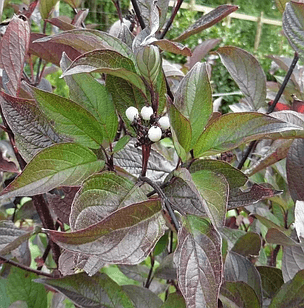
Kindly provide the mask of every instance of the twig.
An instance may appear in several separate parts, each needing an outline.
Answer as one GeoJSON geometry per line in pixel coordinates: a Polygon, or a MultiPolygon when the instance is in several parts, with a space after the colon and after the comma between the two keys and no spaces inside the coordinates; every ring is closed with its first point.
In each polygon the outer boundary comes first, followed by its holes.
{"type": "Polygon", "coordinates": [[[280,245],[276,245],[275,249],[272,251],[271,256],[270,263],[269,265],[273,267],[277,266],[276,265],[276,262],[277,256],[279,252],[281,246],[280,245]]]}
{"type": "Polygon", "coordinates": [[[121,23],[123,22],[123,19],[121,9],[119,0],[112,0],[113,3],[117,11],[118,15],[119,18],[121,23]]]}
{"type": "Polygon", "coordinates": [[[150,285],[153,279],[152,275],[154,266],[154,258],[152,254],[150,254],[150,260],[151,264],[147,279],[145,284],[145,288],[149,288],[150,285]]]}
{"type": "MultiPolygon", "coordinates": [[[[267,114],[269,114],[273,112],[286,87],[295,67],[299,59],[298,53],[296,52],[295,52],[293,60],[286,75],[282,84],[274,100],[272,105],[270,105],[268,109],[267,114]]],[[[251,142],[246,151],[239,164],[237,168],[241,170],[245,162],[249,156],[251,152],[257,144],[257,140],[251,142]]]]}
{"type": "Polygon", "coordinates": [[[0,256],[0,261],[3,261],[1,262],[6,263],[22,269],[26,271],[34,273],[38,275],[44,276],[50,278],[54,278],[54,275],[50,274],[37,270],[31,268],[24,265],[11,260],[4,258],[6,257],[0,256]]]}
{"type": "Polygon", "coordinates": [[[183,2],[183,0],[178,0],[175,7],[174,8],[170,18],[166,25],[166,26],[163,32],[161,33],[160,38],[161,39],[163,39],[167,33],[173,22],[175,17],[181,6],[183,2]]]}
{"type": "Polygon", "coordinates": [[[179,224],[177,219],[172,209],[170,202],[164,193],[158,185],[151,180],[145,176],[140,176],[139,179],[140,180],[149,184],[158,194],[162,199],[164,201],[165,207],[169,214],[173,224],[176,230],[180,229],[179,228],[179,224]]]}
{"type": "Polygon", "coordinates": [[[138,5],[136,0],[131,0],[132,5],[136,14],[137,18],[142,29],[142,30],[146,27],[145,24],[145,23],[143,19],[138,5]]]}

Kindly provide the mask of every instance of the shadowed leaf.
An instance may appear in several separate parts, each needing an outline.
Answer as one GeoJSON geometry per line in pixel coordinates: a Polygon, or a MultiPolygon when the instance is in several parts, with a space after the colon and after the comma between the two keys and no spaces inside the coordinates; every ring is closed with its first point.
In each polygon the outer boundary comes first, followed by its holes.
{"type": "Polygon", "coordinates": [[[170,293],[167,300],[165,301],[161,307],[162,308],[173,308],[171,307],[178,308],[186,308],[186,304],[184,299],[182,295],[178,293],[170,293]]]}
{"type": "Polygon", "coordinates": [[[111,264],[127,264],[132,265],[137,264],[144,260],[164,233],[166,228],[165,221],[161,212],[161,204],[159,200],[155,199],[130,205],[117,210],[99,222],[84,229],[70,233],[48,230],[49,236],[60,246],[71,251],[85,254],[97,257],[99,261],[111,264]]]}
{"type": "Polygon", "coordinates": [[[287,123],[269,116],[263,114],[250,112],[243,112],[241,113],[236,113],[226,114],[218,118],[208,126],[199,138],[196,145],[194,147],[194,156],[199,157],[203,155],[211,155],[228,151],[239,146],[240,144],[263,138],[276,139],[284,138],[288,139],[304,136],[304,131],[302,127],[287,123]]]}
{"type": "Polygon", "coordinates": [[[186,39],[191,36],[200,32],[212,26],[220,21],[230,14],[238,9],[238,6],[228,5],[221,5],[216,8],[210,12],[204,15],[200,18],[192,25],[178,37],[173,40],[177,41],[181,41],[186,39]]]}
{"type": "Polygon", "coordinates": [[[34,100],[30,100],[13,97],[1,92],[0,104],[4,115],[14,135],[17,146],[20,153],[26,161],[28,161],[41,150],[57,143],[64,141],[63,137],[58,135],[55,131],[49,120],[46,117],[41,111],[34,100]]]}
{"type": "Polygon", "coordinates": [[[292,143],[288,152],[286,165],[288,185],[291,196],[294,200],[300,200],[304,201],[304,191],[303,189],[304,175],[303,171],[304,167],[304,157],[303,153],[304,149],[304,139],[296,139],[292,143]]]}
{"type": "Polygon", "coordinates": [[[33,94],[37,102],[48,118],[49,120],[54,122],[55,129],[62,134],[72,138],[72,140],[88,147],[96,149],[99,148],[102,143],[104,138],[103,133],[103,127],[91,113],[75,102],[52,93],[43,91],[32,87],[33,94]]]}
{"type": "Polygon", "coordinates": [[[177,269],[173,261],[174,254],[172,253],[171,253],[164,258],[160,264],[160,266],[156,269],[155,273],[155,277],[156,277],[169,280],[176,280],[177,278],[177,272],[176,274],[177,269]]]}
{"type": "Polygon", "coordinates": [[[261,307],[259,300],[254,290],[249,285],[242,281],[231,282],[225,281],[221,287],[220,294],[220,299],[224,306],[228,308],[233,307],[238,308],[236,307],[249,308],[257,308],[261,307]]]}
{"type": "Polygon", "coordinates": [[[265,238],[268,243],[281,245],[284,246],[299,246],[299,243],[298,243],[291,238],[280,230],[276,228],[270,228],[267,233],[265,238]]]}
{"type": "Polygon", "coordinates": [[[183,219],[183,224],[178,233],[178,246],[174,255],[174,261],[177,267],[177,272],[180,289],[185,299],[188,308],[203,307],[218,307],[218,299],[219,291],[222,280],[221,237],[207,220],[194,216],[189,215],[183,219]]]}
{"type": "Polygon", "coordinates": [[[257,270],[259,271],[261,277],[262,283],[263,295],[269,298],[272,298],[281,287],[284,283],[283,279],[282,272],[280,269],[272,267],[264,266],[257,266],[257,270]]]}
{"type": "Polygon", "coordinates": [[[68,297],[74,304],[84,308],[100,307],[119,308],[133,308],[135,307],[130,299],[120,286],[105,274],[98,273],[91,277],[88,276],[84,273],[67,276],[62,278],[52,279],[40,278],[35,280],[35,282],[43,284],[56,290],[68,297]]]}
{"type": "Polygon", "coordinates": [[[295,276],[292,280],[284,284],[272,300],[270,305],[269,308],[274,308],[297,307],[302,307],[304,304],[304,270],[300,270],[295,276]]]}
{"type": "Polygon", "coordinates": [[[261,248],[261,240],[260,236],[256,233],[251,232],[247,232],[247,233],[238,239],[234,245],[232,249],[232,251],[241,255],[245,257],[258,256],[261,248]]]}
{"type": "Polygon", "coordinates": [[[282,268],[282,270],[284,282],[287,282],[294,278],[294,277],[299,271],[304,269],[304,247],[302,246],[283,246],[282,268]]]}
{"type": "Polygon", "coordinates": [[[266,106],[266,77],[264,72],[261,66],[255,57],[242,49],[235,47],[221,47],[223,48],[218,48],[216,52],[220,55],[221,60],[231,75],[238,85],[240,89],[243,93],[247,102],[251,107],[252,111],[257,111],[261,107],[266,106]]]}
{"type": "Polygon", "coordinates": [[[7,76],[8,80],[4,82],[2,78],[3,87],[8,90],[9,94],[17,96],[19,89],[26,55],[28,51],[30,38],[30,29],[28,21],[23,18],[14,15],[10,21],[5,33],[1,39],[0,50],[0,66],[5,72],[7,76]]]}
{"type": "Polygon", "coordinates": [[[20,175],[1,192],[1,198],[7,198],[26,195],[31,196],[47,192],[59,186],[77,186],[87,177],[103,168],[105,162],[97,159],[94,153],[88,149],[78,144],[68,143],[62,143],[60,144],[56,144],[41,151],[31,160],[20,175]]]}

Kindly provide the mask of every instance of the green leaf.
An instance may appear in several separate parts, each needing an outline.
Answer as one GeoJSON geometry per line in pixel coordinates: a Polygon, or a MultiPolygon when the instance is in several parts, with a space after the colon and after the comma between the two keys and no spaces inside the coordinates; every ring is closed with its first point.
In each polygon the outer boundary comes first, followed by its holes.
{"type": "Polygon", "coordinates": [[[48,18],[55,5],[57,4],[58,0],[40,0],[39,3],[39,8],[42,19],[44,19],[44,20],[48,18]]]}
{"type": "MultiPolygon", "coordinates": [[[[113,102],[105,86],[100,83],[96,80],[88,73],[84,73],[65,77],[65,81],[69,87],[70,98],[74,101],[88,110],[99,122],[103,127],[103,135],[111,142],[114,138],[117,131],[118,121],[113,102]]],[[[63,71],[64,72],[72,62],[64,52],[60,64],[63,71]]]]}
{"type": "MultiPolygon", "coordinates": [[[[35,282],[43,284],[52,288],[65,295],[75,304],[81,307],[87,308],[96,307],[121,308],[135,308],[135,307],[130,299],[120,286],[105,274],[98,273],[94,276],[90,277],[84,273],[71,275],[61,278],[54,279],[40,278],[35,280],[35,282]]],[[[41,308],[47,306],[39,306],[41,308]]]]}
{"type": "Polygon", "coordinates": [[[260,236],[256,233],[252,232],[247,232],[246,234],[239,238],[232,248],[232,251],[237,253],[245,257],[258,256],[261,248],[261,240],[260,236]]]}
{"type": "Polygon", "coordinates": [[[293,1],[289,1],[286,5],[282,20],[284,32],[290,44],[295,51],[298,52],[299,56],[303,58],[304,54],[304,37],[303,33],[304,25],[304,4],[293,1]]]}
{"type": "Polygon", "coordinates": [[[171,307],[178,308],[186,308],[186,304],[184,299],[183,296],[178,293],[170,293],[167,300],[165,301],[161,307],[162,308],[173,308],[171,307]]]}
{"type": "Polygon", "coordinates": [[[208,170],[221,174],[225,177],[229,184],[229,188],[231,189],[240,187],[245,185],[247,181],[247,177],[243,172],[236,168],[230,165],[229,163],[219,160],[203,159],[205,160],[196,160],[192,165],[191,163],[190,172],[193,173],[203,170],[208,170]]]}
{"type": "Polygon", "coordinates": [[[28,164],[20,175],[3,190],[0,195],[2,199],[5,198],[20,196],[32,196],[38,194],[45,193],[59,186],[74,186],[79,184],[90,175],[102,169],[104,165],[104,161],[97,160],[97,159],[94,153],[88,149],[78,144],[68,143],[64,143],[60,144],[56,144],[39,152],[28,164]]]}
{"type": "Polygon", "coordinates": [[[238,6],[228,5],[220,5],[209,13],[205,14],[200,18],[192,25],[179,36],[173,40],[177,41],[181,41],[186,39],[191,36],[204,30],[212,26],[217,23],[230,14],[238,9],[238,6]]]}
{"type": "Polygon", "coordinates": [[[300,270],[295,276],[292,280],[284,284],[279,291],[274,297],[271,302],[269,308],[275,308],[298,307],[303,307],[304,303],[304,270],[300,270]]]}
{"type": "Polygon", "coordinates": [[[132,182],[126,178],[118,175],[113,172],[102,172],[101,174],[97,174],[90,177],[83,183],[82,187],[75,198],[71,208],[70,219],[70,226],[72,230],[78,230],[98,222],[119,208],[133,203],[147,200],[146,196],[140,188],[132,182]]]}
{"type": "Polygon", "coordinates": [[[130,136],[128,135],[126,135],[124,136],[118,140],[113,149],[112,153],[116,153],[123,149],[128,142],[130,141],[130,136]]]}
{"type": "Polygon", "coordinates": [[[206,170],[202,170],[196,172],[192,174],[192,179],[201,195],[204,200],[206,201],[207,205],[206,211],[214,226],[219,227],[223,227],[226,214],[226,210],[228,201],[229,189],[229,185],[225,177],[212,171],[206,170]]]}
{"type": "Polygon", "coordinates": [[[39,108],[34,100],[23,99],[7,95],[3,92],[0,92],[1,94],[0,100],[2,111],[6,120],[14,134],[15,140],[18,150],[24,159],[28,162],[36,154],[41,150],[56,143],[63,142],[64,138],[57,133],[46,116],[39,108]]]}
{"type": "Polygon", "coordinates": [[[0,280],[0,289],[1,307],[4,308],[8,308],[11,302],[11,301],[7,294],[7,279],[5,279],[1,277],[0,280]]]}
{"type": "Polygon", "coordinates": [[[16,267],[11,267],[9,276],[8,277],[6,287],[7,291],[7,295],[10,299],[12,303],[19,300],[27,302],[28,307],[34,308],[38,308],[47,307],[47,294],[44,286],[38,284],[33,281],[33,279],[37,278],[37,275],[20,269],[16,267]]]}
{"type": "Polygon", "coordinates": [[[207,64],[197,63],[187,74],[180,83],[175,96],[174,105],[180,113],[190,121],[192,133],[192,138],[190,148],[193,148],[204,129],[213,111],[212,96],[212,92],[206,65],[207,64]]]}
{"type": "Polygon", "coordinates": [[[169,115],[170,121],[173,140],[175,148],[178,154],[182,159],[184,161],[187,159],[186,155],[189,151],[191,148],[192,133],[190,121],[184,116],[182,114],[177,108],[174,104],[170,104],[169,107],[169,115]]]}
{"type": "Polygon", "coordinates": [[[222,282],[222,269],[221,246],[221,237],[208,221],[202,218],[195,216],[190,215],[182,217],[183,225],[178,232],[178,246],[174,254],[174,261],[177,267],[177,272],[180,289],[185,299],[187,307],[218,307],[218,297],[220,286],[222,282]]]}
{"type": "Polygon", "coordinates": [[[226,114],[218,118],[208,126],[199,138],[197,143],[194,148],[194,156],[199,157],[205,155],[213,155],[219,153],[228,151],[235,148],[244,143],[263,138],[275,139],[284,138],[288,139],[298,137],[302,137],[304,134],[303,128],[274,118],[263,114],[250,112],[243,112],[241,113],[236,113],[226,114]]]}
{"type": "Polygon", "coordinates": [[[236,308],[240,307],[245,308],[257,308],[261,307],[259,300],[254,290],[249,285],[242,281],[232,282],[225,281],[221,287],[220,293],[219,297],[225,308],[236,308]]]}
{"type": "Polygon", "coordinates": [[[245,96],[246,101],[250,106],[252,111],[257,111],[261,107],[266,107],[266,77],[264,72],[261,66],[255,57],[246,51],[240,48],[234,47],[221,47],[223,48],[218,48],[216,52],[219,54],[222,61],[232,77],[234,79],[245,96]]]}
{"type": "Polygon", "coordinates": [[[271,298],[274,296],[284,283],[283,279],[282,272],[280,269],[272,267],[264,266],[257,266],[257,270],[259,271],[261,277],[262,283],[263,293],[265,297],[271,298]]]}
{"type": "Polygon", "coordinates": [[[81,73],[90,73],[95,72],[104,73],[116,76],[128,81],[135,86],[145,94],[146,94],[146,87],[143,81],[139,75],[137,75],[135,66],[132,60],[122,55],[118,52],[113,50],[94,50],[78,57],[67,69],[62,76],[64,77],[70,75],[81,73]]]}
{"type": "Polygon", "coordinates": [[[276,5],[278,9],[281,13],[283,13],[285,9],[286,3],[290,1],[287,0],[275,0],[276,5]]]}
{"type": "Polygon", "coordinates": [[[99,222],[84,229],[70,233],[48,230],[48,233],[52,240],[65,249],[84,254],[94,256],[105,263],[112,264],[125,264],[132,265],[140,263],[147,257],[163,234],[166,228],[166,224],[161,211],[162,208],[160,200],[156,199],[146,201],[130,205],[119,209],[108,216],[99,222]]]}
{"type": "Polygon", "coordinates": [[[53,121],[55,128],[58,132],[70,137],[76,142],[80,143],[81,145],[96,149],[99,148],[103,141],[103,127],[91,113],[76,103],[68,99],[59,96],[52,93],[43,91],[36,88],[32,88],[34,96],[40,106],[50,121],[53,121]]]}
{"type": "Polygon", "coordinates": [[[276,228],[270,228],[267,233],[265,238],[268,243],[281,245],[284,246],[299,246],[300,244],[295,241],[287,235],[278,229],[276,228]]]}

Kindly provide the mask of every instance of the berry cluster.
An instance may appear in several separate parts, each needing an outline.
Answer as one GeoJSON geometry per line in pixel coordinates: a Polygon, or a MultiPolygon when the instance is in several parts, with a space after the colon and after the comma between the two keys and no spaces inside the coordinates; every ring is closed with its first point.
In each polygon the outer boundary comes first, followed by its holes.
{"type": "Polygon", "coordinates": [[[144,106],[141,110],[140,115],[136,107],[129,107],[126,111],[126,116],[130,122],[132,122],[131,126],[135,129],[136,133],[137,133],[138,145],[147,144],[147,143],[156,142],[165,137],[169,137],[171,135],[169,118],[167,116],[163,116],[159,118],[155,116],[152,107],[144,106]]]}

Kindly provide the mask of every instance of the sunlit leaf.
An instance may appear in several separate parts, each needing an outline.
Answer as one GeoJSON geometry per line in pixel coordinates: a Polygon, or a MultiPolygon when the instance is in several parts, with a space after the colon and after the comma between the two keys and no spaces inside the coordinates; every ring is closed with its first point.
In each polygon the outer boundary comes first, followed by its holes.
{"type": "Polygon", "coordinates": [[[289,0],[275,0],[276,5],[280,12],[283,13],[285,9],[285,6],[288,1],[289,0]]]}
{"type": "Polygon", "coordinates": [[[194,156],[199,157],[203,155],[211,155],[227,151],[237,147],[241,144],[254,140],[264,138],[276,139],[283,138],[289,139],[296,137],[300,137],[304,135],[304,131],[302,127],[287,123],[263,114],[250,112],[248,113],[242,112],[244,113],[236,113],[226,114],[218,118],[209,126],[205,130],[198,140],[194,148],[194,156]]]}
{"type": "Polygon", "coordinates": [[[304,175],[302,171],[304,167],[304,157],[303,153],[304,147],[304,139],[296,139],[292,143],[288,152],[286,165],[288,185],[291,196],[294,200],[304,200],[304,191],[303,189],[304,175]]]}
{"type": "Polygon", "coordinates": [[[245,96],[246,100],[251,107],[251,111],[256,111],[261,107],[265,106],[266,96],[266,77],[264,72],[261,66],[255,57],[246,51],[240,48],[236,47],[222,47],[218,48],[216,52],[220,55],[221,60],[245,96]]]}
{"type": "Polygon", "coordinates": [[[282,23],[283,21],[283,29],[286,36],[290,44],[294,50],[298,53],[301,58],[304,54],[304,37],[303,33],[304,23],[304,4],[293,1],[289,1],[291,2],[286,3],[285,12],[284,10],[283,18],[282,23]]]}
{"type": "Polygon", "coordinates": [[[82,1],[83,0],[65,0],[63,1],[67,3],[74,8],[78,8],[80,5],[82,1]]]}
{"type": "Polygon", "coordinates": [[[62,143],[60,144],[56,144],[41,151],[31,160],[21,174],[1,192],[1,197],[6,198],[20,196],[30,196],[48,192],[50,190],[60,186],[73,186],[78,185],[87,177],[103,168],[105,162],[97,159],[94,153],[88,149],[78,144],[68,143],[62,143]]]}
{"type": "Polygon", "coordinates": [[[192,25],[179,36],[173,40],[177,41],[181,41],[212,26],[220,21],[226,17],[230,14],[238,9],[238,6],[228,5],[221,5],[216,8],[210,12],[204,15],[200,18],[192,25]]]}
{"type": "MultiPolygon", "coordinates": [[[[65,79],[69,88],[70,98],[74,101],[86,108],[103,126],[103,134],[107,139],[108,141],[112,141],[116,134],[118,122],[113,102],[105,86],[100,83],[87,73],[82,74],[77,74],[70,76],[66,76],[65,79]]],[[[61,60],[61,67],[64,73],[68,67],[71,63],[71,61],[64,53],[61,60]]]]}
{"type": "Polygon", "coordinates": [[[146,197],[145,195],[138,186],[134,186],[134,183],[127,179],[112,172],[104,172],[92,176],[84,182],[72,205],[70,217],[70,225],[73,230],[78,230],[98,222],[120,207],[128,205],[137,202],[145,201],[146,197]]]}
{"type": "Polygon", "coordinates": [[[158,46],[162,51],[170,52],[178,55],[189,56],[191,56],[192,55],[191,50],[187,47],[181,44],[165,39],[161,39],[154,42],[153,44],[158,46]]]}
{"type": "Polygon", "coordinates": [[[28,272],[16,267],[12,267],[6,283],[7,296],[10,298],[11,302],[14,302],[19,300],[27,302],[28,307],[36,308],[47,307],[47,293],[44,287],[34,282],[33,279],[37,278],[36,274],[28,272]]]}
{"type": "Polygon", "coordinates": [[[75,102],[52,93],[40,90],[36,88],[31,88],[35,98],[39,105],[50,121],[53,121],[56,130],[60,133],[66,136],[71,137],[73,141],[77,142],[85,146],[96,149],[99,148],[103,141],[103,128],[102,126],[93,115],[84,108],[75,102]]]}
{"type": "Polygon", "coordinates": [[[18,149],[23,158],[28,161],[41,150],[50,146],[56,143],[63,142],[65,137],[60,136],[54,129],[50,122],[38,107],[34,100],[30,100],[13,97],[1,92],[0,102],[3,113],[9,125],[13,132],[18,149]]]}
{"type": "Polygon", "coordinates": [[[99,260],[110,264],[137,264],[144,260],[164,233],[166,226],[161,210],[161,202],[156,199],[130,205],[117,210],[99,222],[84,229],[70,233],[48,230],[49,236],[60,246],[71,251],[81,253],[98,257],[99,260]]]}
{"type": "Polygon", "coordinates": [[[40,0],[39,2],[39,6],[41,17],[44,19],[48,18],[55,5],[57,4],[58,0],[40,0]]]}
{"type": "MultiPolygon", "coordinates": [[[[206,64],[197,63],[187,74],[180,83],[175,96],[174,105],[179,112],[190,121],[192,133],[191,139],[192,137],[190,148],[191,148],[196,144],[197,140],[203,131],[212,113],[213,108],[212,103],[212,92],[206,64]]],[[[179,141],[179,142],[185,149],[187,152],[187,148],[179,141]]],[[[173,128],[175,128],[172,123],[173,128]]]]}
{"type": "Polygon", "coordinates": [[[278,290],[280,289],[284,282],[283,279],[282,272],[280,269],[272,267],[266,266],[257,266],[257,270],[259,271],[261,277],[262,283],[263,292],[264,296],[271,298],[275,295],[278,290]]]}
{"type": "Polygon", "coordinates": [[[284,282],[287,282],[294,278],[294,277],[300,270],[304,270],[304,247],[299,245],[297,246],[283,246],[282,268],[282,271],[284,282]]]}
{"type": "Polygon", "coordinates": [[[135,307],[128,296],[118,284],[105,274],[98,273],[91,277],[88,276],[84,273],[67,276],[62,278],[52,279],[40,278],[35,280],[35,282],[43,284],[52,288],[65,295],[75,304],[84,308],[100,307],[119,308],[133,308],[135,307]]]}
{"type": "Polygon", "coordinates": [[[180,289],[185,299],[188,308],[203,307],[218,307],[218,299],[220,286],[222,282],[221,237],[207,220],[194,216],[189,215],[183,219],[183,226],[178,233],[178,246],[175,252],[174,261],[177,267],[177,272],[180,289]]]}
{"type": "Polygon", "coordinates": [[[30,38],[30,27],[27,19],[24,20],[25,17],[19,17],[15,15],[10,21],[8,26],[1,40],[0,49],[0,66],[6,74],[8,80],[6,82],[2,79],[3,86],[9,94],[16,96],[19,90],[25,59],[28,51],[30,38]]]}
{"type": "Polygon", "coordinates": [[[304,302],[304,270],[300,270],[295,276],[292,280],[284,284],[272,300],[269,306],[269,308],[276,308],[295,307],[299,307],[303,306],[304,302]]]}

